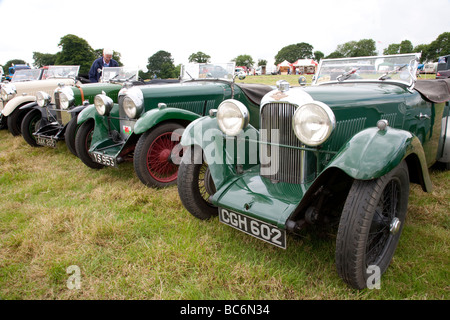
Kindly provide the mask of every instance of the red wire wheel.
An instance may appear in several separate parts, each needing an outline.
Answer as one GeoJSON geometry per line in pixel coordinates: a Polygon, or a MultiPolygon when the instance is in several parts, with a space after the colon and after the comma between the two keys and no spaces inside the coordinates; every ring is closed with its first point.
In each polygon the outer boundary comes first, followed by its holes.
{"type": "Polygon", "coordinates": [[[147,166],[149,173],[154,179],[159,181],[163,183],[168,183],[173,181],[177,179],[178,166],[173,163],[171,159],[171,155],[172,151],[179,142],[181,136],[175,133],[171,132],[166,132],[157,137],[151,144],[147,154],[147,166]]]}
{"type": "Polygon", "coordinates": [[[182,149],[178,147],[181,137],[181,131],[185,128],[178,123],[165,123],[142,134],[137,143],[133,160],[136,174],[145,185],[152,187],[163,188],[176,183],[178,172],[177,158],[182,149]]]}

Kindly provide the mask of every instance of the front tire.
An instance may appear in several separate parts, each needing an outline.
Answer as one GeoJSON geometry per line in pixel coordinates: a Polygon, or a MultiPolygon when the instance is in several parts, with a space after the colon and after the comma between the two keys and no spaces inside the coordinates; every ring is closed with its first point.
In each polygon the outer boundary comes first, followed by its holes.
{"type": "Polygon", "coordinates": [[[88,120],[80,125],[76,135],[75,142],[76,155],[79,157],[84,164],[93,169],[102,169],[104,166],[101,164],[93,161],[88,151],[89,150],[95,125],[94,120],[88,120]]]}
{"type": "Polygon", "coordinates": [[[21,124],[23,119],[28,112],[30,110],[20,110],[20,107],[17,107],[7,118],[7,123],[8,129],[13,136],[17,136],[21,135],[21,124]]]}
{"type": "Polygon", "coordinates": [[[195,152],[197,148],[193,147],[190,149],[186,150],[179,167],[178,176],[178,191],[180,199],[185,208],[195,217],[202,220],[206,220],[218,215],[218,208],[210,202],[209,197],[215,193],[216,189],[207,163],[202,158],[202,152],[195,152]]]}
{"type": "Polygon", "coordinates": [[[25,141],[30,145],[34,147],[39,147],[41,146],[36,143],[36,140],[32,133],[36,132],[39,129],[42,116],[41,112],[38,110],[35,110],[28,112],[23,119],[21,125],[21,129],[22,135],[25,141]]]}
{"type": "Polygon", "coordinates": [[[147,186],[161,188],[167,187],[176,183],[178,174],[178,166],[172,160],[173,152],[174,148],[178,145],[181,135],[175,132],[183,129],[184,127],[176,123],[167,123],[143,134],[139,139],[136,145],[134,157],[133,159],[135,171],[140,180],[147,186]]]}
{"type": "Polygon", "coordinates": [[[370,274],[368,274],[369,268],[377,267],[380,275],[384,273],[389,265],[398,243],[406,216],[409,193],[409,179],[408,168],[404,160],[400,165],[387,174],[380,178],[368,181],[355,180],[351,188],[344,206],[339,226],[336,242],[336,265],[338,273],[345,282],[356,289],[363,289],[367,287],[370,274]]]}
{"type": "Polygon", "coordinates": [[[77,123],[77,116],[74,116],[69,122],[66,127],[65,136],[65,142],[67,146],[71,153],[77,156],[77,153],[75,145],[75,141],[77,132],[79,127],[77,123]]]}
{"type": "Polygon", "coordinates": [[[7,129],[7,117],[4,116],[0,114],[0,130],[5,129],[7,129]]]}

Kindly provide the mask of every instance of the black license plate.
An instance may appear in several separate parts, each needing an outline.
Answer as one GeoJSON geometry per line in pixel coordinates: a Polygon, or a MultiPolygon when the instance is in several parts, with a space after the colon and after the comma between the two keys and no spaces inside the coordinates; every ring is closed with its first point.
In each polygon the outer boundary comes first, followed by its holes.
{"type": "Polygon", "coordinates": [[[278,228],[272,225],[256,219],[241,214],[236,212],[231,211],[227,209],[219,208],[219,221],[230,226],[271,244],[281,248],[286,249],[286,231],[278,228]]]}
{"type": "Polygon", "coordinates": [[[115,158],[110,156],[95,152],[91,154],[94,161],[103,165],[112,167],[116,166],[116,163],[115,158]]]}
{"type": "Polygon", "coordinates": [[[57,147],[57,141],[53,139],[44,137],[38,137],[40,136],[36,137],[36,142],[38,145],[50,147],[55,148],[57,147]]]}

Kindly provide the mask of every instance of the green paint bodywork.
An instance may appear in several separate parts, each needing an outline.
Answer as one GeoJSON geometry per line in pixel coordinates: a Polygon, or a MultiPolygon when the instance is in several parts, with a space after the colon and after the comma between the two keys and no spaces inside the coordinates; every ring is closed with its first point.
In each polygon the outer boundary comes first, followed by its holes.
{"type": "Polygon", "coordinates": [[[171,120],[174,121],[186,121],[190,122],[200,117],[200,115],[196,113],[187,110],[174,108],[164,108],[162,109],[153,109],[146,112],[137,120],[134,129],[134,134],[141,134],[162,122],[171,120]]]}
{"type": "Polygon", "coordinates": [[[115,102],[117,102],[117,97],[119,92],[122,88],[122,84],[106,83],[94,83],[90,84],[84,84],[78,87],[77,86],[71,87],[73,92],[75,101],[74,105],[79,106],[83,104],[87,100],[91,104],[93,104],[95,96],[103,92],[115,102]]]}
{"type": "MultiPolygon", "coordinates": [[[[186,126],[191,122],[202,116],[207,115],[211,109],[216,109],[222,101],[231,98],[233,93],[230,82],[217,80],[219,81],[189,81],[175,84],[153,85],[145,85],[134,88],[142,92],[144,103],[143,113],[136,119],[129,119],[119,104],[115,104],[108,116],[100,116],[96,111],[94,106],[89,106],[78,115],[78,125],[89,119],[93,119],[95,123],[94,131],[89,152],[97,151],[115,158],[122,157],[131,152],[139,136],[163,123],[170,122],[176,122],[186,126]],[[120,142],[111,140],[112,132],[117,132],[121,138],[120,142]],[[164,108],[157,108],[160,103],[166,104],[164,108]],[[125,134],[125,128],[131,129],[125,134]]],[[[259,122],[259,106],[249,100],[239,87],[234,86],[234,98],[246,104],[250,111],[250,116],[254,121],[259,122]]]]}
{"type": "MultiPolygon", "coordinates": [[[[369,180],[381,177],[393,169],[404,159],[417,159],[420,182],[424,190],[431,191],[432,187],[428,169],[435,161],[439,152],[438,143],[441,131],[441,119],[449,114],[448,103],[437,104],[424,100],[419,93],[398,85],[374,83],[345,83],[347,84],[325,85],[294,90],[305,90],[314,100],[323,102],[333,110],[337,124],[335,130],[326,142],[317,148],[297,147],[289,147],[303,150],[317,161],[313,178],[299,184],[272,181],[260,175],[259,158],[255,163],[244,162],[242,167],[236,166],[236,149],[226,148],[226,141],[231,140],[219,130],[216,118],[207,116],[190,124],[184,132],[181,143],[185,147],[198,145],[202,149],[217,191],[210,199],[215,205],[259,219],[285,229],[287,221],[296,213],[310,187],[323,176],[339,171],[352,179],[369,180]],[[380,119],[387,119],[390,125],[384,132],[375,127],[380,119]],[[218,163],[217,159],[223,159],[222,163],[218,163]],[[429,119],[420,115],[429,115],[429,119]]],[[[259,150],[258,130],[249,125],[237,139],[243,141],[243,136],[251,137],[246,140],[246,149],[259,150]]]]}

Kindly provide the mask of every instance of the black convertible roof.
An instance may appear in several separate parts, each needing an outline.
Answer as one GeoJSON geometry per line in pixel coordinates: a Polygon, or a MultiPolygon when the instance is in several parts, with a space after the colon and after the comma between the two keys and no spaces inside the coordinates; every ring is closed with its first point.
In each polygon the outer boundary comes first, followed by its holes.
{"type": "Polygon", "coordinates": [[[417,81],[414,88],[420,93],[428,100],[432,102],[439,103],[445,102],[450,100],[450,79],[436,79],[434,80],[421,80],[417,81]]]}

